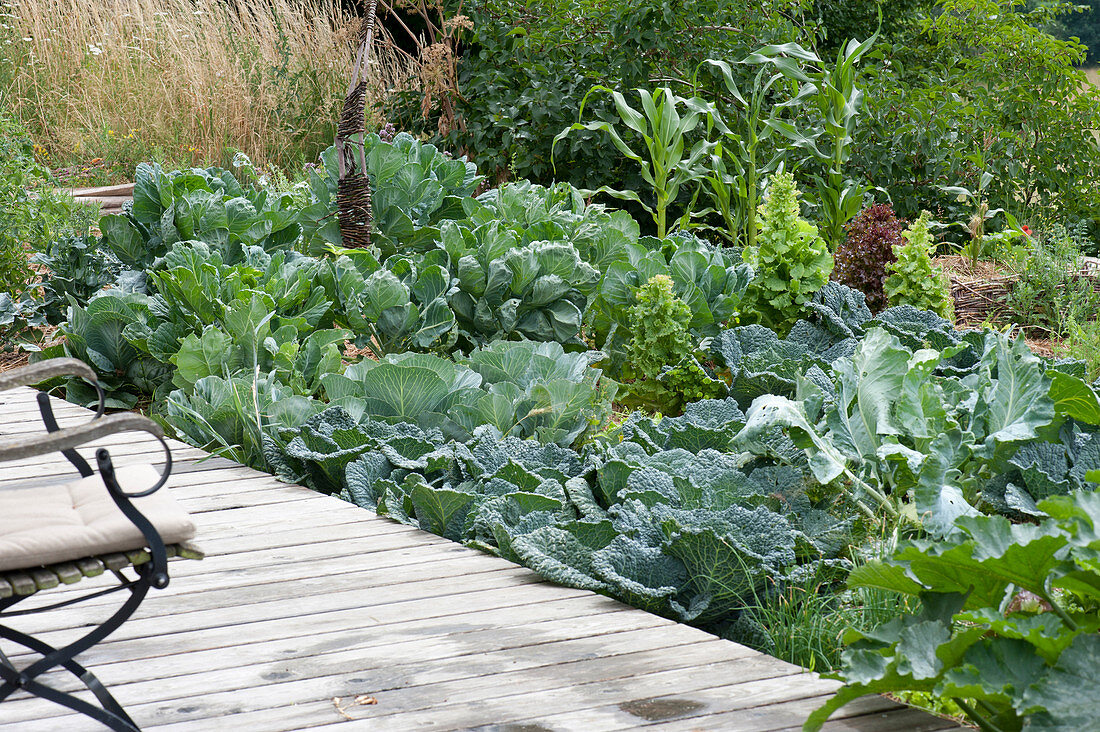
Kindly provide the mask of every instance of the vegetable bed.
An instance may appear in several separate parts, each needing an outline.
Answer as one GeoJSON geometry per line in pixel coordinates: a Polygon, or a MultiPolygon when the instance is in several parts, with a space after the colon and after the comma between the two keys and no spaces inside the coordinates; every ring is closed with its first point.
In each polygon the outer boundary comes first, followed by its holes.
{"type": "MultiPolygon", "coordinates": [[[[304,185],[284,190],[243,186],[227,171],[138,168],[132,206],[101,219],[102,240],[72,241],[53,253],[45,290],[65,341],[54,349],[90,362],[102,375],[111,407],[128,408],[151,395],[158,419],[190,443],[530,567],[552,581],[609,594],[634,605],[772,652],[791,627],[776,623],[775,606],[797,588],[828,611],[851,603],[845,585],[893,593],[892,625],[854,628],[843,674],[849,685],[834,704],[861,693],[913,689],[958,698],[976,715],[1012,730],[1023,722],[1067,729],[1100,713],[1058,699],[1100,699],[1095,669],[1100,553],[1092,479],[1100,468],[1100,401],[1080,362],[1044,360],[1006,333],[959,329],[933,313],[902,305],[872,315],[862,293],[833,282],[768,310],[759,299],[777,297],[762,260],[685,233],[646,238],[629,214],[586,203],[577,189],[514,183],[471,197],[480,180],[476,169],[404,134],[387,143],[373,134],[366,145],[377,232],[372,249],[343,249],[335,211],[336,167],[329,151],[304,185]],[[608,421],[616,404],[642,407],[617,423],[608,421]],[[64,257],[82,251],[79,277],[64,257]]],[[[829,256],[789,190],[764,204],[762,238],[780,248],[787,225],[814,261],[829,256]]],[[[94,400],[86,386],[59,384],[79,404],[94,400]]]]}

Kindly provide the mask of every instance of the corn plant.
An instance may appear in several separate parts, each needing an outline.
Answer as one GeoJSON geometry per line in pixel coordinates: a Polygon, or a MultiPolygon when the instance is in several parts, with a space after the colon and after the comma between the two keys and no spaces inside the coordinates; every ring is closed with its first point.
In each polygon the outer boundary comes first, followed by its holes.
{"type": "Polygon", "coordinates": [[[826,166],[825,176],[812,176],[824,237],[833,245],[843,240],[845,223],[859,212],[867,187],[847,177],[844,168],[849,158],[853,132],[863,106],[863,92],[856,85],[856,65],[878,37],[878,31],[862,43],[852,38],[838,53],[835,63],[830,68],[817,55],[795,43],[788,43],[763,47],[746,58],[743,63],[770,65],[781,75],[800,84],[800,89],[791,103],[808,103],[814,107],[819,119],[813,126],[800,128],[783,120],[774,119],[765,122],[789,141],[792,146],[806,150],[810,156],[826,166]]]}
{"type": "Polygon", "coordinates": [[[779,117],[792,102],[780,103],[766,110],[764,101],[775,92],[773,88],[784,80],[782,74],[762,68],[755,75],[751,88],[746,95],[739,90],[733,66],[725,61],[708,59],[696,70],[694,85],[698,89],[700,71],[706,69],[719,76],[729,95],[725,115],[716,105],[708,120],[709,127],[721,135],[710,158],[710,169],[703,182],[716,209],[724,218],[730,238],[736,240],[743,229],[745,246],[752,249],[756,245],[757,225],[758,179],[774,172],[782,167],[782,157],[778,153],[765,163],[759,160],[760,147],[772,137],[774,131],[783,123],[779,117]]]}
{"type": "MultiPolygon", "coordinates": [[[[707,176],[705,161],[712,153],[716,144],[701,138],[689,146],[692,135],[713,111],[713,105],[698,97],[680,97],[667,87],[660,87],[653,93],[645,89],[636,89],[640,101],[641,111],[632,107],[621,93],[604,86],[597,85],[592,87],[582,100],[577,119],[583,118],[585,105],[593,93],[607,93],[611,95],[620,120],[632,139],[630,144],[625,140],[619,126],[603,120],[575,123],[554,137],[554,145],[576,130],[606,131],[614,145],[624,156],[638,164],[642,178],[652,189],[654,202],[651,206],[632,190],[616,190],[604,185],[595,191],[584,191],[585,195],[602,192],[619,199],[636,202],[653,216],[659,238],[664,238],[668,232],[668,210],[684,186],[697,184],[707,176]],[[645,147],[636,152],[638,141],[645,147]]],[[[691,217],[689,211],[684,220],[691,217]]]]}

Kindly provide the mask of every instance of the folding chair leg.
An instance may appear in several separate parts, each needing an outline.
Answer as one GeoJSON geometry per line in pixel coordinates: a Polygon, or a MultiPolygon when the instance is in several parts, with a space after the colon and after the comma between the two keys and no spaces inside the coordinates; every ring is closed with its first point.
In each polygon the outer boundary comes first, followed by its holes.
{"type": "Polygon", "coordinates": [[[17,689],[21,688],[37,696],[65,706],[101,722],[116,732],[139,732],[139,728],[105,687],[92,673],[75,661],[74,657],[95,645],[113,632],[133,614],[149,590],[148,572],[142,572],[142,577],[128,588],[131,594],[124,604],[109,618],[81,638],[61,648],[57,648],[31,636],[4,625],[0,625],[0,638],[12,641],[40,654],[42,658],[20,671],[0,652],[0,702],[17,689]],[[69,693],[59,691],[35,680],[40,675],[56,667],[63,667],[74,675],[88,688],[100,703],[98,707],[69,693]]]}

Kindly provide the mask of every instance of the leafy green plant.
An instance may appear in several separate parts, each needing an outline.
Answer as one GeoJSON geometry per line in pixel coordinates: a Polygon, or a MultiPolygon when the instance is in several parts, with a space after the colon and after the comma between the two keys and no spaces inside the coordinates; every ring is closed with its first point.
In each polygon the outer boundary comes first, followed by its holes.
{"type": "Polygon", "coordinates": [[[333,264],[336,305],[335,319],[356,334],[356,345],[370,349],[376,356],[412,350],[426,351],[446,348],[453,345],[457,339],[456,322],[449,300],[456,290],[452,283],[446,256],[440,251],[421,257],[392,256],[382,266],[370,252],[361,250],[347,250],[347,255],[339,257],[333,264]]]}
{"type": "MultiPolygon", "coordinates": [[[[752,77],[751,87],[738,82],[738,67],[721,60],[709,59],[702,63],[696,71],[693,83],[698,89],[701,70],[707,69],[718,75],[730,97],[720,95],[709,121],[722,136],[709,159],[710,170],[704,179],[705,189],[718,213],[722,215],[730,240],[737,241],[740,231],[745,248],[752,249],[757,245],[758,182],[761,177],[774,173],[785,160],[778,153],[765,160],[762,151],[776,142],[774,132],[783,125],[791,126],[781,120],[793,102],[768,105],[769,98],[783,87],[784,74],[762,65],[752,77]],[[746,95],[742,93],[739,86],[751,89],[746,95]]],[[[747,59],[741,62],[744,67],[750,66],[747,59]]]]}
{"type": "Polygon", "coordinates": [[[600,384],[601,371],[590,367],[591,357],[585,353],[565,353],[559,344],[497,341],[456,362],[429,354],[388,355],[379,361],[363,361],[349,366],[343,374],[330,374],[320,377],[331,404],[342,407],[355,419],[415,424],[424,429],[438,429],[451,438],[467,441],[477,430],[491,425],[500,436],[535,437],[541,441],[570,445],[584,432],[604,421],[615,388],[600,384]]]}
{"type": "Polygon", "coordinates": [[[906,243],[894,246],[895,261],[887,265],[888,275],[883,286],[889,304],[893,306],[907,304],[917,308],[932,311],[948,319],[952,319],[954,307],[947,278],[941,269],[932,265],[931,254],[934,249],[934,243],[928,229],[930,214],[922,212],[921,216],[902,234],[906,243]]]}
{"type": "Polygon", "coordinates": [[[1082,193],[1081,181],[1093,179],[1100,157],[1100,146],[1086,131],[1095,127],[1100,116],[1100,93],[1079,68],[1085,49],[1076,42],[1057,39],[1043,30],[1071,8],[1060,4],[1044,4],[1024,9],[990,0],[940,0],[939,12],[921,22],[941,54],[954,61],[947,82],[969,100],[973,121],[958,142],[961,156],[972,156],[981,149],[984,171],[992,175],[985,193],[990,207],[1018,211],[1021,200],[1033,211],[1044,209],[1069,217],[1097,217],[1097,204],[1082,193]],[[965,51],[979,45],[984,49],[979,55],[965,51]],[[1072,171],[1059,163],[1074,159],[1072,171]]]}
{"type": "Polygon", "coordinates": [[[846,226],[847,238],[834,252],[835,267],[832,273],[832,279],[862,292],[870,309],[876,312],[886,307],[887,301],[883,287],[887,276],[886,266],[895,260],[894,248],[902,244],[902,231],[905,225],[895,216],[890,204],[878,204],[864,210],[846,226]]]}
{"type": "MultiPolygon", "coordinates": [[[[635,378],[623,392],[630,400],[655,410],[666,394],[657,378],[665,366],[678,362],[689,352],[691,345],[687,327],[691,313],[690,308],[672,293],[672,280],[664,275],[655,275],[636,290],[636,304],[630,309],[629,318],[631,338],[628,344],[628,368],[624,371],[635,378]]],[[[669,404],[668,412],[675,408],[669,404]]]]}
{"type": "Polygon", "coordinates": [[[798,196],[793,177],[788,173],[776,173],[772,177],[759,212],[761,224],[757,249],[745,251],[746,260],[750,262],[758,274],[749,286],[743,311],[745,315],[781,333],[786,333],[803,312],[803,308],[827,281],[833,268],[833,259],[824,240],[818,236],[817,228],[800,217],[798,196]]]}
{"type": "MultiPolygon", "coordinates": [[[[100,383],[106,394],[106,405],[113,408],[132,409],[142,395],[151,394],[172,377],[172,370],[166,363],[148,355],[132,344],[123,334],[127,328],[149,316],[151,304],[148,297],[139,293],[122,293],[116,289],[91,299],[85,307],[71,301],[67,320],[58,329],[64,337],[64,354],[78,359],[92,366],[100,377],[100,383]]],[[[66,399],[83,406],[94,407],[98,405],[97,393],[81,379],[70,379],[66,384],[66,399]]]]}
{"type": "Polygon", "coordinates": [[[1056,227],[1031,246],[1017,266],[1018,278],[1013,284],[1006,300],[1007,311],[1015,321],[1026,328],[1034,329],[1054,337],[1066,336],[1071,330],[1070,323],[1085,323],[1095,319],[1100,310],[1100,294],[1096,293],[1089,278],[1081,275],[1082,257],[1077,241],[1061,227],[1056,227]]]}
{"type": "Polygon", "coordinates": [[[583,118],[586,104],[591,93],[602,92],[611,95],[620,120],[635,146],[631,146],[615,126],[606,121],[577,122],[557,135],[554,144],[576,130],[601,131],[607,133],[615,147],[621,154],[638,165],[641,177],[653,192],[653,205],[644,201],[633,190],[619,190],[604,186],[596,190],[620,199],[637,203],[653,216],[658,238],[664,238],[669,229],[668,209],[676,200],[682,187],[690,187],[705,177],[704,161],[715,146],[704,138],[692,141],[692,134],[713,111],[712,106],[700,97],[679,97],[668,87],[659,87],[655,93],[643,88],[636,89],[642,111],[632,107],[621,93],[605,86],[595,86],[582,99],[577,118],[583,118]]]}
{"type": "Polygon", "coordinates": [[[41,329],[47,322],[41,303],[26,294],[14,300],[9,292],[0,292],[0,352],[7,352],[19,349],[35,352],[41,349],[34,342],[41,329]]]}
{"type": "Polygon", "coordinates": [[[64,319],[70,296],[80,303],[86,302],[106,287],[115,283],[122,272],[122,265],[102,243],[100,238],[86,235],[70,235],[53,240],[31,258],[32,262],[45,268],[39,286],[47,321],[55,326],[64,319]]]}
{"type": "Polygon", "coordinates": [[[240,369],[283,370],[285,383],[308,395],[319,389],[318,376],[340,365],[338,345],[350,334],[338,329],[331,330],[333,303],[327,299],[326,289],[314,280],[327,272],[327,264],[288,250],[269,255],[258,246],[242,251],[244,261],[234,265],[224,264],[221,253],[198,241],[174,244],[163,258],[163,268],[149,274],[149,286],[153,294],[150,315],[127,327],[124,334],[129,341],[162,362],[176,365],[172,383],[184,389],[207,375],[227,376],[240,369]]]}
{"type": "Polygon", "coordinates": [[[646,237],[623,245],[604,260],[598,291],[586,314],[591,334],[596,344],[608,355],[607,368],[611,376],[617,376],[628,359],[627,351],[632,331],[630,312],[637,303],[636,292],[649,279],[657,275],[668,277],[672,282],[674,295],[689,307],[690,315],[687,325],[693,340],[692,351],[706,338],[715,336],[728,323],[735,320],[743,309],[742,300],[753,274],[753,268],[739,258],[736,251],[715,246],[691,234],[680,232],[662,240],[646,237]]]}
{"type": "Polygon", "coordinates": [[[726,396],[725,384],[706,372],[694,356],[694,340],[689,331],[692,312],[689,306],[673,294],[673,281],[666,275],[657,274],[637,289],[636,302],[629,310],[630,339],[627,346],[628,359],[622,373],[633,380],[624,385],[622,403],[668,414],[679,414],[685,399],[726,396]]]}
{"type": "Polygon", "coordinates": [[[286,447],[280,440],[280,430],[299,425],[322,409],[323,403],[299,395],[281,384],[276,376],[252,371],[242,371],[230,377],[211,375],[200,378],[186,391],[178,389],[171,392],[164,401],[162,419],[179,438],[210,452],[240,463],[268,470],[275,468],[268,460],[286,447]]]}
{"type": "Polygon", "coordinates": [[[20,125],[11,118],[6,111],[0,112],[0,210],[4,211],[0,219],[0,290],[17,299],[31,281],[33,273],[28,266],[28,253],[39,251],[54,239],[64,235],[86,233],[91,223],[91,216],[70,197],[55,190],[55,182],[50,171],[36,159],[36,145],[28,138],[20,125]]]}
{"type": "MultiPolygon", "coordinates": [[[[604,186],[641,191],[644,185],[612,147],[601,143],[599,132],[579,131],[555,146],[553,137],[576,120],[581,101],[595,84],[620,90],[676,84],[665,80],[687,80],[693,68],[705,58],[740,58],[750,50],[749,44],[805,33],[794,16],[783,13],[760,13],[750,6],[711,0],[675,5],[658,0],[633,0],[620,4],[574,0],[540,0],[519,6],[503,0],[491,0],[461,7],[473,26],[464,37],[466,51],[457,64],[458,97],[451,102],[456,113],[452,129],[442,132],[451,149],[472,151],[480,168],[497,179],[524,178],[547,185],[554,176],[581,188],[594,189],[604,186]]],[[[400,119],[407,129],[436,134],[444,103],[432,96],[432,112],[422,121],[425,93],[415,92],[401,106],[409,112],[400,119]]],[[[610,97],[589,97],[590,119],[617,119],[610,97]]],[[[396,105],[389,103],[385,109],[390,115],[396,105]]]]}
{"type": "Polygon", "coordinates": [[[297,429],[282,432],[288,443],[286,473],[403,522],[481,547],[527,565],[556,582],[612,594],[643,608],[744,639],[750,629],[731,626],[739,611],[768,589],[799,574],[832,571],[837,578],[846,572],[843,536],[851,529],[848,522],[830,513],[830,504],[810,500],[798,470],[772,465],[750,466],[723,451],[745,417],[735,405],[720,400],[689,404],[683,417],[655,420],[633,415],[613,438],[594,446],[587,457],[556,445],[480,432],[464,444],[445,443],[436,429],[356,420],[337,406],[321,413],[297,429]]]}
{"type": "Polygon", "coordinates": [[[521,245],[536,241],[564,241],[573,245],[584,260],[602,272],[609,263],[622,257],[626,246],[639,239],[639,224],[625,211],[608,210],[603,204],[588,204],[580,191],[565,182],[549,188],[532,184],[527,181],[516,181],[487,191],[475,199],[464,200],[467,217],[472,224],[479,226],[493,222],[514,233],[521,245]]]}
{"type": "Polygon", "coordinates": [[[982,730],[1085,729],[1093,727],[1098,716],[1095,662],[1100,650],[1100,572],[1100,544],[1096,532],[1100,524],[1100,495],[1092,491],[1043,500],[1038,506],[1045,516],[1038,524],[1011,525],[1004,517],[975,516],[957,519],[957,537],[943,542],[917,541],[902,544],[890,559],[861,566],[849,577],[850,586],[877,588],[920,598],[922,610],[893,620],[872,631],[846,634],[845,668],[837,676],[847,683],[831,700],[808,719],[804,729],[817,731],[833,711],[864,694],[908,690],[927,691],[953,699],[982,730]]]}
{"type": "Polygon", "coordinates": [[[1066,356],[1082,360],[1087,363],[1087,372],[1090,382],[1100,378],[1100,321],[1094,320],[1088,320],[1081,322],[1068,318],[1065,322],[1066,336],[1061,345],[1060,351],[1066,356]]]}
{"type": "Polygon", "coordinates": [[[583,261],[575,248],[566,242],[536,241],[520,246],[515,234],[494,222],[471,228],[455,222],[445,222],[441,228],[441,247],[448,255],[451,269],[457,278],[457,290],[449,297],[463,342],[474,346],[498,339],[524,338],[580,345],[579,334],[585,310],[599,280],[599,274],[594,267],[583,261]]]}
{"type": "Polygon", "coordinates": [[[851,179],[846,170],[851,151],[856,125],[863,108],[863,91],[857,87],[856,66],[878,38],[878,31],[862,42],[853,39],[842,45],[831,68],[816,55],[795,43],[767,46],[758,50],[745,60],[750,63],[770,63],[783,75],[801,84],[795,100],[809,100],[812,104],[817,117],[808,129],[777,120],[772,123],[777,132],[786,137],[795,148],[806,150],[824,169],[824,175],[813,175],[815,203],[820,216],[825,239],[834,246],[843,240],[844,225],[860,210],[867,186],[851,179]]]}
{"type": "Polygon", "coordinates": [[[105,242],[115,257],[127,267],[140,270],[148,269],[176,243],[184,241],[200,241],[219,251],[226,262],[234,263],[241,260],[245,246],[258,246],[271,251],[289,248],[300,235],[296,212],[291,208],[295,197],[289,193],[275,195],[263,190],[244,190],[229,171],[215,168],[166,172],[156,163],[143,163],[136,169],[132,207],[124,213],[104,216],[99,223],[105,242]]]}

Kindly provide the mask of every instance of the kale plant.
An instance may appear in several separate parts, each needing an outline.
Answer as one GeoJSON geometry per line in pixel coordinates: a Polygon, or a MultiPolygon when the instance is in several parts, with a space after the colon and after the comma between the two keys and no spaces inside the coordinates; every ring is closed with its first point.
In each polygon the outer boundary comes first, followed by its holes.
{"type": "Polygon", "coordinates": [[[50,324],[56,325],[63,321],[70,296],[78,303],[85,303],[106,287],[115,283],[122,271],[122,265],[99,238],[86,235],[71,235],[56,239],[47,244],[43,250],[32,257],[31,261],[46,268],[39,285],[46,318],[50,324]]]}

